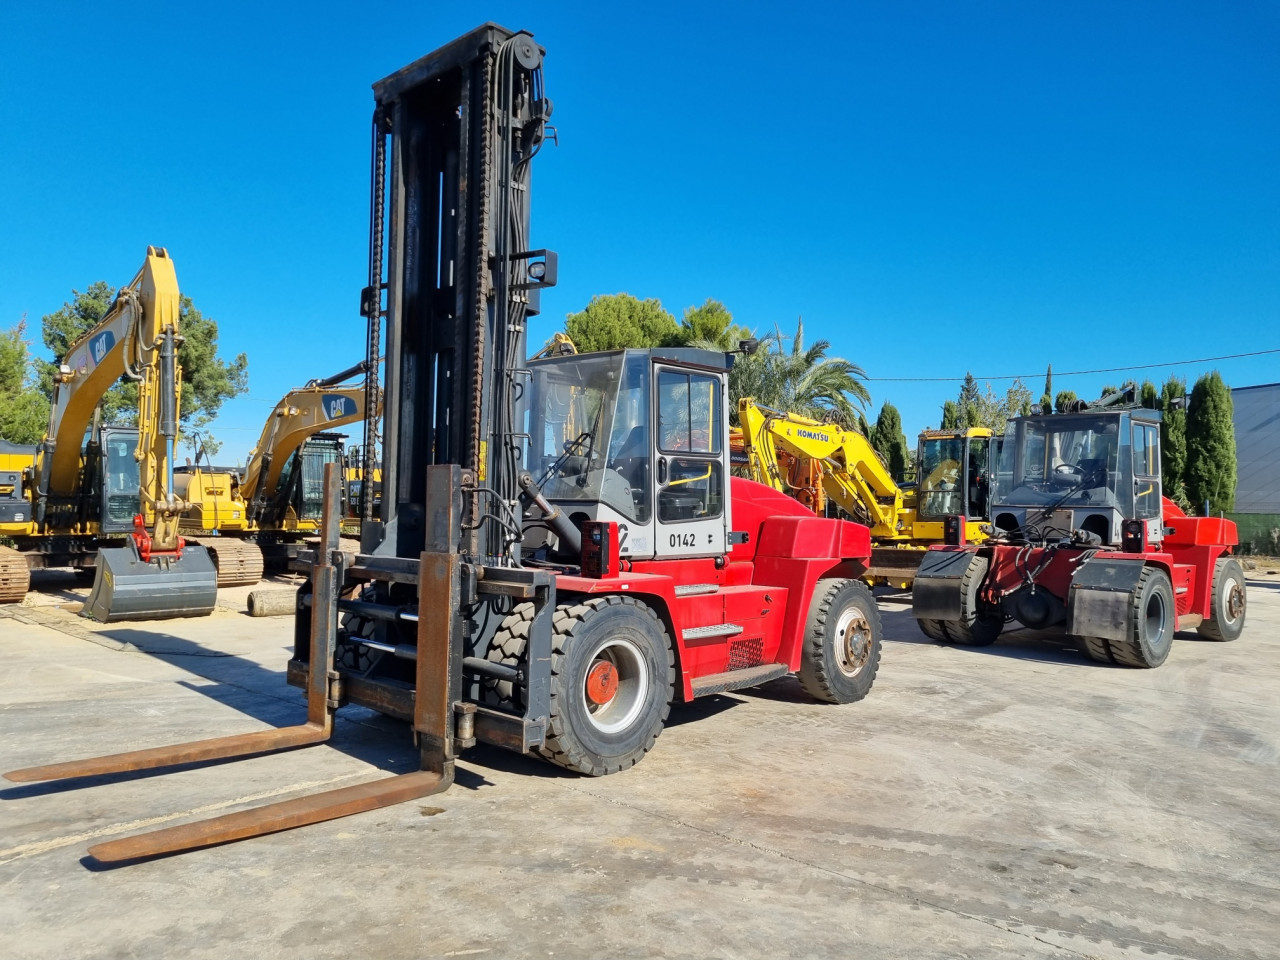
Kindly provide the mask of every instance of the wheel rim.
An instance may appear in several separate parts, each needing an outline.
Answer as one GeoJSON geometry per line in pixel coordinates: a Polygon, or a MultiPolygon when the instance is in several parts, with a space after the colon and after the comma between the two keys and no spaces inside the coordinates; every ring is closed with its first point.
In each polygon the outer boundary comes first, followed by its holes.
{"type": "Polygon", "coordinates": [[[1145,605],[1144,616],[1146,635],[1150,643],[1155,647],[1163,644],[1167,617],[1165,598],[1159,591],[1152,591],[1145,605]]]}
{"type": "Polygon", "coordinates": [[[597,731],[607,734],[618,733],[634,723],[643,710],[649,690],[649,675],[645,659],[638,646],[629,639],[619,637],[605,640],[592,653],[582,681],[581,696],[589,722],[597,731]]]}
{"type": "Polygon", "coordinates": [[[871,625],[860,609],[854,606],[845,609],[837,621],[835,632],[835,646],[837,665],[842,674],[848,677],[854,677],[865,667],[870,657],[872,642],[871,625]]]}
{"type": "Polygon", "coordinates": [[[1244,613],[1246,603],[1244,586],[1238,579],[1232,576],[1224,583],[1222,592],[1223,600],[1222,619],[1225,624],[1233,625],[1240,620],[1244,613]]]}

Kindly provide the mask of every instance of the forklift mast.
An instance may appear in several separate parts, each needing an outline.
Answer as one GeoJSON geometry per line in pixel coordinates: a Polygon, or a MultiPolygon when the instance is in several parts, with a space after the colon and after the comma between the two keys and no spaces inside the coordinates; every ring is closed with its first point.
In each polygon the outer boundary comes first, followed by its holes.
{"type": "MultiPolygon", "coordinates": [[[[543,143],[552,103],[544,95],[541,66],[544,52],[526,32],[513,33],[490,22],[375,84],[370,283],[362,299],[362,311],[369,319],[368,359],[372,370],[380,355],[381,316],[386,316],[386,403],[381,510],[374,518],[371,499],[366,499],[363,553],[416,559],[428,541],[428,475],[436,465],[457,465],[461,495],[461,541],[454,546],[466,561],[504,566],[519,564],[518,468],[522,439],[516,421],[516,404],[525,372],[527,318],[538,313],[538,289],[555,283],[555,254],[529,249],[530,162],[543,143]]],[[[378,432],[374,404],[366,404],[365,465],[368,473],[378,432]]]]}

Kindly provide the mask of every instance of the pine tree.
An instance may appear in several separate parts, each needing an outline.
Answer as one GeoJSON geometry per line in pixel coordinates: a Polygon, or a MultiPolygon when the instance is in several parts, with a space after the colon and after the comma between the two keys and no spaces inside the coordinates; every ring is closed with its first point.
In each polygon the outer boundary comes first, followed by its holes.
{"type": "Polygon", "coordinates": [[[1210,515],[1233,510],[1237,475],[1236,451],[1233,420],[1233,405],[1230,392],[1217,371],[1199,377],[1192,391],[1186,423],[1186,453],[1185,481],[1188,498],[1198,511],[1207,500],[1210,515]]]}

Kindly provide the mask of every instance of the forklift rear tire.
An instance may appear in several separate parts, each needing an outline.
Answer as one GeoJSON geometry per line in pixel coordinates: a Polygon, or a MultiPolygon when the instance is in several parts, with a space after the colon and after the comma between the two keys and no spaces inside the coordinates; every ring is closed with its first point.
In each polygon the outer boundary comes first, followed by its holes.
{"type": "Polygon", "coordinates": [[[1101,637],[1087,636],[1079,636],[1080,640],[1086,654],[1095,662],[1112,664],[1116,662],[1111,649],[1113,641],[1101,637]]]}
{"type": "Polygon", "coordinates": [[[926,636],[935,641],[940,642],[948,642],[948,638],[943,627],[943,621],[932,619],[921,618],[916,620],[920,629],[926,636]]]}
{"type": "Polygon", "coordinates": [[[655,743],[669,713],[675,675],[673,653],[664,626],[651,608],[633,597],[613,595],[558,606],[553,617],[553,639],[550,713],[545,744],[539,752],[549,762],[588,775],[601,777],[635,765],[655,743]]]}
{"type": "Polygon", "coordinates": [[[1241,564],[1233,557],[1222,557],[1215,564],[1211,594],[1210,616],[1203,621],[1198,628],[1198,634],[1207,639],[1217,641],[1232,641],[1239,637],[1245,624],[1246,606],[1246,582],[1241,564]]]}
{"type": "Polygon", "coordinates": [[[825,579],[817,581],[811,603],[797,676],[806,692],[817,700],[832,703],[850,703],[863,699],[871,690],[878,667],[881,651],[881,622],[878,607],[869,589],[861,581],[846,579],[825,579]]]}
{"type": "Polygon", "coordinates": [[[975,555],[961,580],[960,586],[961,598],[961,619],[951,621],[940,621],[946,637],[956,643],[969,646],[986,646],[991,644],[999,637],[1004,625],[1003,616],[982,611],[979,599],[979,591],[989,568],[989,562],[986,557],[975,555]]]}
{"type": "Polygon", "coordinates": [[[1167,573],[1158,567],[1147,566],[1143,570],[1131,600],[1128,633],[1128,639],[1124,641],[1110,641],[1109,647],[1115,663],[1142,668],[1155,668],[1166,660],[1171,648],[1176,621],[1176,611],[1171,581],[1167,573]]]}

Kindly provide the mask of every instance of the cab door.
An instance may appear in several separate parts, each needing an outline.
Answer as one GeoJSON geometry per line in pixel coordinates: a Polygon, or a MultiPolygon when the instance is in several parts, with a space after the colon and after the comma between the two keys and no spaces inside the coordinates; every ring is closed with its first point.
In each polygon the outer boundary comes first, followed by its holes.
{"type": "Polygon", "coordinates": [[[655,555],[660,558],[722,556],[727,550],[729,514],[725,409],[728,377],[719,373],[660,364],[655,364],[654,401],[656,420],[654,461],[656,489],[655,555]]]}

